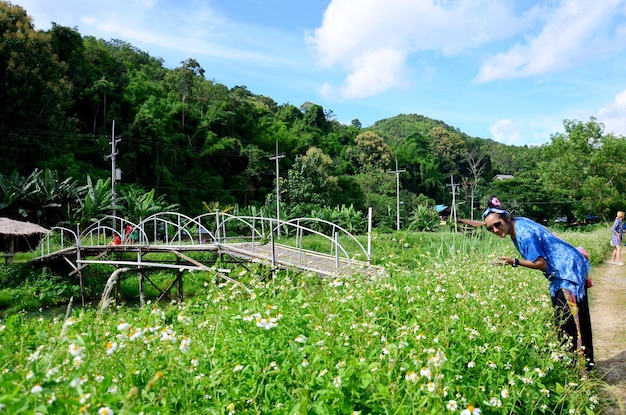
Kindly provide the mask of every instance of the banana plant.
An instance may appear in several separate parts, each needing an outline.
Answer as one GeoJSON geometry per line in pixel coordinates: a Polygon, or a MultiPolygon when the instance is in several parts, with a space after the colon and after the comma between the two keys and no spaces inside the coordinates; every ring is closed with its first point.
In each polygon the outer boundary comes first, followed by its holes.
{"type": "Polygon", "coordinates": [[[31,192],[33,192],[31,181],[31,177],[27,178],[22,176],[16,170],[10,176],[0,175],[0,211],[2,215],[12,218],[27,218],[28,212],[25,202],[31,192]]]}
{"type": "Polygon", "coordinates": [[[178,204],[169,204],[165,199],[165,195],[155,196],[155,189],[148,191],[133,186],[122,188],[120,191],[123,197],[123,202],[120,207],[120,211],[130,222],[137,223],[142,219],[158,213],[178,210],[178,204]]]}
{"type": "Polygon", "coordinates": [[[113,209],[113,202],[111,184],[111,178],[104,180],[100,179],[94,184],[90,176],[87,176],[87,184],[79,189],[80,199],[79,197],[80,207],[76,210],[77,218],[82,226],[86,226],[91,222],[111,213],[113,209]]]}
{"type": "Polygon", "coordinates": [[[25,199],[32,212],[36,214],[38,223],[47,226],[53,226],[61,222],[62,218],[69,218],[70,209],[78,204],[78,192],[79,188],[75,179],[71,178],[67,178],[61,181],[58,172],[49,169],[41,170],[36,169],[26,180],[27,186],[26,191],[27,195],[25,199]],[[61,211],[65,208],[65,212],[61,211]]]}

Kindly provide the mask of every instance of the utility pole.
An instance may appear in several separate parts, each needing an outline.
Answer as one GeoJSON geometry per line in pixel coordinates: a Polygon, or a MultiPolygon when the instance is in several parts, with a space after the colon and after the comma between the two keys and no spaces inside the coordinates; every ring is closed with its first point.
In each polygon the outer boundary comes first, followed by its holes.
{"type": "Polygon", "coordinates": [[[457,231],[457,227],[456,206],[456,190],[458,186],[458,184],[454,183],[454,178],[452,174],[451,177],[451,184],[445,186],[451,186],[452,198],[452,213],[455,226],[455,232],[457,231]]]}
{"type": "Polygon", "coordinates": [[[401,173],[406,171],[406,169],[398,169],[398,162],[396,157],[395,160],[395,171],[390,171],[390,173],[395,173],[396,175],[396,180],[397,202],[397,231],[401,230],[400,229],[400,182],[399,178],[401,173]]]}
{"type": "Polygon", "coordinates": [[[279,144],[277,140],[275,144],[276,149],[275,152],[275,156],[268,159],[275,160],[276,176],[276,207],[277,229],[277,233],[280,237],[280,223],[279,225],[280,218],[280,196],[279,173],[279,160],[286,156],[283,154],[279,154],[279,144]]]}
{"type": "MultiPolygon", "coordinates": [[[[104,158],[111,158],[111,175],[112,197],[112,216],[115,217],[116,215],[116,182],[118,169],[116,167],[116,156],[117,154],[116,143],[122,140],[115,138],[115,119],[112,123],[111,142],[111,154],[104,158]]],[[[116,229],[116,221],[117,220],[113,219],[113,228],[116,229]]]]}
{"type": "Polygon", "coordinates": [[[477,182],[470,182],[471,196],[471,212],[470,219],[473,220],[474,220],[474,203],[475,193],[474,195],[475,189],[475,183],[477,182]]]}

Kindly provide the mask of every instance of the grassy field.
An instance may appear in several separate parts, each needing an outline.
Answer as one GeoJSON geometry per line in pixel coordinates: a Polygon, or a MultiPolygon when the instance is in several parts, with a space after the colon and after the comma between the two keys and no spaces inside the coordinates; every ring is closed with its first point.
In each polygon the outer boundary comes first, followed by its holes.
{"type": "MultiPolygon", "coordinates": [[[[599,414],[603,404],[597,379],[580,379],[576,359],[560,345],[553,326],[552,309],[544,276],[531,270],[489,266],[489,261],[499,255],[514,255],[513,243],[482,232],[470,235],[443,232],[373,235],[373,262],[387,268],[387,275],[366,279],[358,275],[324,279],[294,272],[280,272],[273,276],[260,266],[249,269],[234,268],[229,275],[245,286],[221,281],[209,273],[195,273],[186,280],[195,295],[183,303],[151,304],[144,308],[119,304],[103,314],[94,309],[73,309],[68,316],[18,312],[6,315],[0,323],[1,339],[0,409],[2,413],[181,414],[478,414],[599,414]]],[[[584,245],[596,263],[606,258],[609,249],[604,229],[591,232],[568,232],[560,235],[576,246],[584,245]]],[[[34,282],[42,276],[28,275],[34,282]]]]}

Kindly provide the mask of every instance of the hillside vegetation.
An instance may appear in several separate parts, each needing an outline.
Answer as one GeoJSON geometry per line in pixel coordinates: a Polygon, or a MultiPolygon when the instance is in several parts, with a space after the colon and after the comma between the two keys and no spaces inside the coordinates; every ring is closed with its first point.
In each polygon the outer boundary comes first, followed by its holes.
{"type": "Polygon", "coordinates": [[[488,194],[495,191],[514,212],[549,222],[559,215],[581,220],[590,213],[609,220],[624,204],[626,142],[623,138],[604,133],[603,126],[593,118],[587,121],[565,120],[565,133],[546,138],[550,143],[540,147],[507,146],[485,138],[471,137],[444,122],[415,114],[403,114],[379,121],[365,129],[357,118],[347,126],[337,121],[332,110],[309,101],[293,106],[253,92],[242,85],[224,86],[191,56],[174,68],[166,68],[160,60],[122,40],[104,40],[82,35],[75,29],[54,24],[50,30],[36,30],[23,7],[0,0],[0,79],[4,88],[0,98],[0,152],[4,155],[0,170],[0,215],[51,225],[88,219],[105,211],[104,207],[76,218],[77,208],[85,208],[84,195],[99,183],[106,189],[111,169],[112,134],[116,143],[116,166],[123,172],[116,197],[153,191],[152,197],[191,215],[210,209],[238,206],[276,212],[276,151],[285,157],[279,159],[281,213],[285,216],[308,215],[323,208],[350,208],[363,212],[372,206],[375,224],[388,230],[395,228],[397,199],[401,199],[402,228],[414,224],[418,206],[451,205],[453,184],[460,218],[477,215],[488,194]],[[514,179],[495,183],[491,180],[497,174],[513,175],[514,179]],[[400,169],[400,195],[396,193],[395,160],[400,169]],[[35,190],[23,190],[32,181],[35,190]]]}

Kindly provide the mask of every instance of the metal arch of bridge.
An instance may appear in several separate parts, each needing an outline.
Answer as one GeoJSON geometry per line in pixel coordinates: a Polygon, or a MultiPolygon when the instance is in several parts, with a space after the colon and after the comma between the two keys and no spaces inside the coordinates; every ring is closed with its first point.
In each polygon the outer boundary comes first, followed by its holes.
{"type": "Polygon", "coordinates": [[[303,235],[308,234],[317,234],[331,243],[329,253],[317,253],[349,261],[354,260],[339,242],[339,235],[349,238],[358,249],[357,257],[363,256],[368,264],[371,258],[371,232],[368,232],[368,249],[364,247],[355,236],[337,224],[317,218],[297,218],[286,221],[269,218],[249,216],[237,216],[221,212],[207,213],[193,218],[176,212],[166,212],[153,215],[137,223],[115,216],[106,216],[83,230],[64,227],[54,227],[51,234],[42,239],[37,249],[37,258],[43,258],[69,248],[78,247],[88,247],[92,248],[110,246],[110,240],[115,234],[125,241],[128,237],[123,230],[119,230],[113,227],[114,222],[132,227],[130,233],[138,232],[138,240],[132,244],[143,246],[152,246],[171,247],[213,245],[240,244],[245,241],[255,244],[265,243],[274,239],[279,227],[284,235],[295,235],[295,246],[290,247],[303,251],[303,235]],[[330,229],[330,236],[318,229],[325,227],[330,229]],[[305,226],[305,224],[313,224],[314,228],[305,226]],[[58,239],[58,243],[51,242],[58,239]]]}
{"type": "Polygon", "coordinates": [[[238,216],[220,212],[207,213],[193,218],[176,212],[157,213],[135,224],[117,216],[104,217],[83,230],[60,227],[52,228],[52,232],[43,239],[37,249],[37,257],[32,261],[41,262],[62,258],[74,269],[70,274],[78,273],[82,277],[81,270],[88,265],[97,263],[128,267],[146,268],[150,267],[183,270],[209,269],[209,267],[191,260],[181,252],[213,251],[247,261],[266,263],[274,268],[295,268],[316,273],[323,276],[358,273],[364,274],[385,273],[382,268],[371,265],[371,227],[368,233],[367,249],[347,230],[331,222],[315,218],[299,218],[286,221],[254,216],[238,216]],[[166,264],[142,260],[142,255],[151,252],[172,252],[184,263],[166,264]],[[317,252],[303,248],[303,237],[309,234],[318,235],[328,242],[328,252],[317,252]],[[103,256],[109,252],[135,252],[136,261],[107,259],[103,256]],[[130,234],[136,232],[138,240],[120,245],[110,245],[111,238],[116,234],[122,241],[130,238],[123,229],[130,225],[130,234]],[[291,246],[275,242],[278,234],[295,236],[295,244],[291,246]],[[340,235],[356,247],[357,253],[351,256],[339,241],[340,235]],[[115,223],[120,224],[121,230],[117,229],[115,223]],[[328,234],[321,229],[329,230],[328,234]]]}

